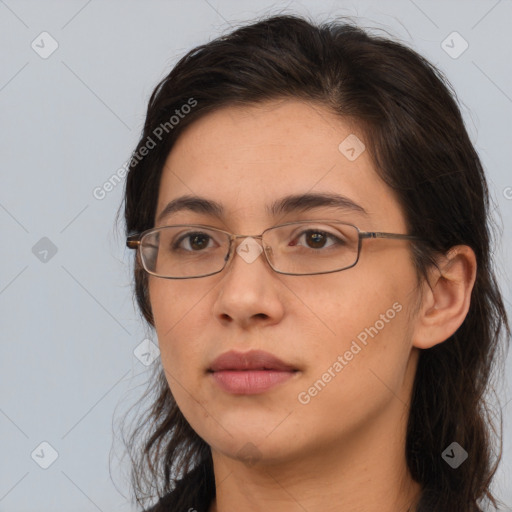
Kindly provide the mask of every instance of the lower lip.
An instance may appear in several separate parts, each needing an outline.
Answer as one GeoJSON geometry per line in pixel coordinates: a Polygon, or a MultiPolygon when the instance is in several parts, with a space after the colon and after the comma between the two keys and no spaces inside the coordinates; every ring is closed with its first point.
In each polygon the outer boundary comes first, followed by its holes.
{"type": "Polygon", "coordinates": [[[213,378],[222,389],[233,394],[256,394],[264,392],[291,378],[297,372],[293,371],[261,370],[247,370],[241,371],[229,370],[212,372],[213,378]]]}

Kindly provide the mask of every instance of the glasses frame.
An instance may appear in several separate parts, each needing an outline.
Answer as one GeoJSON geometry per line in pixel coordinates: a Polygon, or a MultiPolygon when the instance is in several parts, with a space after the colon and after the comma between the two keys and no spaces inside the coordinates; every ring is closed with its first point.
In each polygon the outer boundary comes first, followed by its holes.
{"type": "Polygon", "coordinates": [[[232,258],[235,251],[232,250],[235,245],[233,241],[240,238],[248,238],[259,239],[267,262],[271,269],[275,272],[281,274],[299,276],[325,274],[343,271],[353,267],[358,263],[360,256],[363,239],[375,239],[379,238],[405,240],[424,241],[421,237],[405,234],[401,234],[385,232],[378,232],[362,231],[356,226],[350,223],[339,221],[316,219],[314,220],[294,221],[281,224],[266,229],[259,235],[250,235],[234,234],[222,229],[200,224],[180,224],[150,228],[142,232],[129,235],[126,239],[126,246],[131,249],[137,249],[139,254],[142,266],[148,274],[164,279],[192,279],[214,275],[223,271],[229,263],[232,258]],[[355,228],[358,233],[357,257],[354,263],[348,266],[329,271],[309,273],[295,273],[283,272],[275,269],[268,258],[267,251],[270,247],[263,247],[263,235],[267,232],[274,229],[293,224],[307,224],[309,223],[322,223],[341,224],[355,228]],[[151,271],[146,267],[144,259],[141,249],[141,241],[144,236],[150,233],[172,227],[183,227],[202,228],[222,233],[229,236],[229,243],[228,252],[224,260],[224,265],[220,270],[210,273],[197,276],[173,277],[164,276],[151,271]]]}

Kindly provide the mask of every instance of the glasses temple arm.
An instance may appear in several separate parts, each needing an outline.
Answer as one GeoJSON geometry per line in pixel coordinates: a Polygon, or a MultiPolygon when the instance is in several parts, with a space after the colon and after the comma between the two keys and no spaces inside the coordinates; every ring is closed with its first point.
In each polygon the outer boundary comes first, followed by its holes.
{"type": "Polygon", "coordinates": [[[384,238],[393,239],[416,240],[422,240],[422,238],[414,235],[401,234],[382,232],[360,232],[360,238],[384,238]]]}
{"type": "Polygon", "coordinates": [[[126,241],[126,245],[127,247],[132,249],[136,249],[139,247],[140,243],[140,235],[136,234],[135,235],[131,235],[127,237],[126,241]]]}

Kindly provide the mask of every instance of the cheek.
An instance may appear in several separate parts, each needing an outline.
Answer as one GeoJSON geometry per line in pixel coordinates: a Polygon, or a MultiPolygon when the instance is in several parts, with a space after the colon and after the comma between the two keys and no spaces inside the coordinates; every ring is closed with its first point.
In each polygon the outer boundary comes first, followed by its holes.
{"type": "Polygon", "coordinates": [[[405,251],[401,251],[389,260],[363,259],[352,269],[306,283],[302,292],[298,289],[294,290],[310,309],[301,309],[295,320],[303,323],[306,337],[302,346],[305,353],[309,353],[312,368],[316,374],[310,377],[321,378],[321,369],[328,370],[342,355],[345,386],[356,387],[369,376],[374,380],[371,370],[389,380],[392,385],[398,384],[398,376],[406,367],[410,348],[410,335],[411,329],[409,313],[415,299],[415,272],[405,251]]]}
{"type": "Polygon", "coordinates": [[[149,294],[160,351],[163,366],[173,392],[177,384],[172,379],[181,382],[187,379],[191,365],[200,364],[198,360],[200,354],[198,345],[196,340],[200,338],[199,334],[204,325],[196,316],[201,309],[200,301],[201,295],[194,295],[190,290],[190,283],[185,285],[156,278],[151,278],[149,284],[149,294]]]}
{"type": "MultiPolygon", "coordinates": [[[[407,370],[410,351],[407,305],[404,299],[408,296],[391,285],[375,288],[371,291],[360,289],[357,293],[344,296],[344,300],[331,301],[324,293],[325,304],[316,301],[320,315],[334,332],[320,337],[308,336],[302,348],[309,364],[294,402],[299,403],[297,411],[301,418],[302,428],[308,431],[324,431],[325,435],[335,436],[341,431],[349,432],[370,421],[382,410],[395,402],[400,407],[397,397],[402,397],[404,377],[407,370]]],[[[403,396],[402,403],[408,402],[408,398],[403,396]]]]}
{"type": "Polygon", "coordinates": [[[172,336],[173,333],[185,328],[185,324],[189,329],[199,322],[197,315],[204,309],[204,305],[203,300],[207,300],[206,296],[212,290],[202,284],[201,288],[191,280],[182,280],[184,281],[162,279],[151,276],[148,283],[149,297],[155,322],[155,328],[158,334],[163,334],[163,341],[172,336]]]}

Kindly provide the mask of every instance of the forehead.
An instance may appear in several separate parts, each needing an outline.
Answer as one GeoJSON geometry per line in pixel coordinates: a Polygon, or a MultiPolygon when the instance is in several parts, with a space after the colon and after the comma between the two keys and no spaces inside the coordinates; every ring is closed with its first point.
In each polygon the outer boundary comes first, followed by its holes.
{"type": "MultiPolygon", "coordinates": [[[[367,212],[367,224],[387,211],[389,222],[397,227],[403,219],[397,202],[389,188],[375,172],[368,152],[353,144],[359,142],[365,143],[364,136],[355,124],[336,116],[321,105],[292,100],[282,100],[244,107],[226,107],[204,116],[187,127],[177,140],[165,163],[161,179],[157,210],[157,219],[171,202],[184,196],[191,197],[198,196],[216,203],[222,211],[204,210],[202,214],[228,218],[232,226],[238,221],[257,222],[270,222],[273,216],[284,213],[277,203],[287,196],[294,196],[296,202],[301,197],[310,200],[312,195],[318,194],[346,199],[346,211],[352,215],[367,212]],[[354,151],[347,153],[347,146],[354,146],[354,151]],[[355,150],[361,154],[352,159],[355,150]]],[[[308,203],[311,208],[318,208],[320,203],[312,200],[308,203]]]]}

